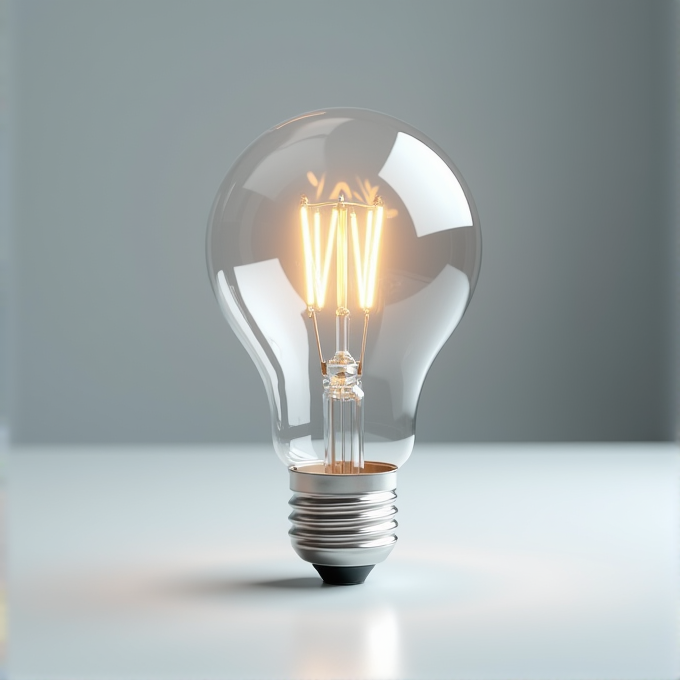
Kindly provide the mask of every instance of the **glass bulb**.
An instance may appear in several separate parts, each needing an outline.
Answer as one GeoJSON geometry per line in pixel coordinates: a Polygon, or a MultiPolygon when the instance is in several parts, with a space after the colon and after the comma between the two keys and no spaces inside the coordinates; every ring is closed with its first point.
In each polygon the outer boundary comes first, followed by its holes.
{"type": "Polygon", "coordinates": [[[221,309],[258,368],[268,393],[274,446],[280,459],[291,469],[327,476],[379,475],[402,465],[414,449],[416,408],[426,374],[436,356],[461,319],[472,294],[480,267],[481,247],[479,223],[471,196],[458,170],[433,142],[410,126],[384,114],[358,109],[329,109],[300,115],[264,133],[242,154],[227,175],[214,202],[207,237],[208,269],[221,309]]]}

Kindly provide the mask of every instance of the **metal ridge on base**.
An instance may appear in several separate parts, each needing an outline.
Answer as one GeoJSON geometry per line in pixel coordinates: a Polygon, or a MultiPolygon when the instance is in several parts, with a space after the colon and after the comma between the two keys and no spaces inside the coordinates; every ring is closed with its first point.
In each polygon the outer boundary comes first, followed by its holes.
{"type": "Polygon", "coordinates": [[[294,550],[304,560],[312,563],[326,582],[341,585],[362,583],[374,565],[385,560],[397,542],[396,529],[396,467],[387,463],[367,462],[361,474],[325,474],[323,462],[289,467],[291,489],[294,493],[289,503],[293,510],[289,517],[292,527],[289,532],[294,550]]]}

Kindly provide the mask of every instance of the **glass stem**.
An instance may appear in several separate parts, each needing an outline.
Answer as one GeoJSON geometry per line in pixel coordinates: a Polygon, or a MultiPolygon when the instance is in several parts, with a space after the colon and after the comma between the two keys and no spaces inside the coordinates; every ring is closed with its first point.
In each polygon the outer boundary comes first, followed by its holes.
{"type": "Polygon", "coordinates": [[[363,468],[363,450],[364,426],[363,393],[357,385],[352,388],[341,391],[345,394],[340,394],[329,386],[324,389],[324,429],[325,451],[325,468],[327,473],[334,474],[358,474],[363,468]]]}
{"type": "Polygon", "coordinates": [[[364,426],[363,395],[359,373],[359,366],[349,352],[350,314],[348,307],[348,245],[347,208],[342,195],[339,199],[336,250],[337,299],[336,316],[336,351],[334,357],[327,362],[324,383],[324,423],[325,471],[329,474],[355,474],[361,472],[364,464],[363,455],[364,426]]]}
{"type": "Polygon", "coordinates": [[[340,313],[339,311],[336,315],[336,356],[349,352],[349,337],[350,317],[349,313],[340,313]]]}

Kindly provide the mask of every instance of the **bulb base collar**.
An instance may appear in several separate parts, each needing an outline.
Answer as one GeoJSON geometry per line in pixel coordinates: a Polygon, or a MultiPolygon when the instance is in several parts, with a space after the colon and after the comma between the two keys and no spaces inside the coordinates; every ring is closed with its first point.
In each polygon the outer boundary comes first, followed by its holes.
{"type": "Polygon", "coordinates": [[[397,542],[396,529],[396,467],[388,463],[366,462],[363,473],[355,474],[325,474],[323,463],[313,463],[289,468],[291,489],[294,493],[290,501],[292,512],[289,517],[292,527],[289,532],[293,548],[302,559],[313,564],[326,583],[345,585],[362,583],[374,565],[385,560],[397,542]]]}

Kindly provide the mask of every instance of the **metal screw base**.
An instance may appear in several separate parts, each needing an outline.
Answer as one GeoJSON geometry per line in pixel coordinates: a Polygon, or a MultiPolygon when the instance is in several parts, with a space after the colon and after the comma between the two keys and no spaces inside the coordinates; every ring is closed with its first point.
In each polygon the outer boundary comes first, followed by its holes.
{"type": "Polygon", "coordinates": [[[293,510],[289,517],[293,527],[289,532],[294,550],[304,560],[312,563],[327,583],[347,585],[362,583],[374,565],[385,560],[396,543],[396,508],[394,504],[396,497],[396,467],[386,463],[367,462],[361,474],[325,474],[323,462],[290,467],[290,487],[294,493],[289,503],[293,510]]]}

